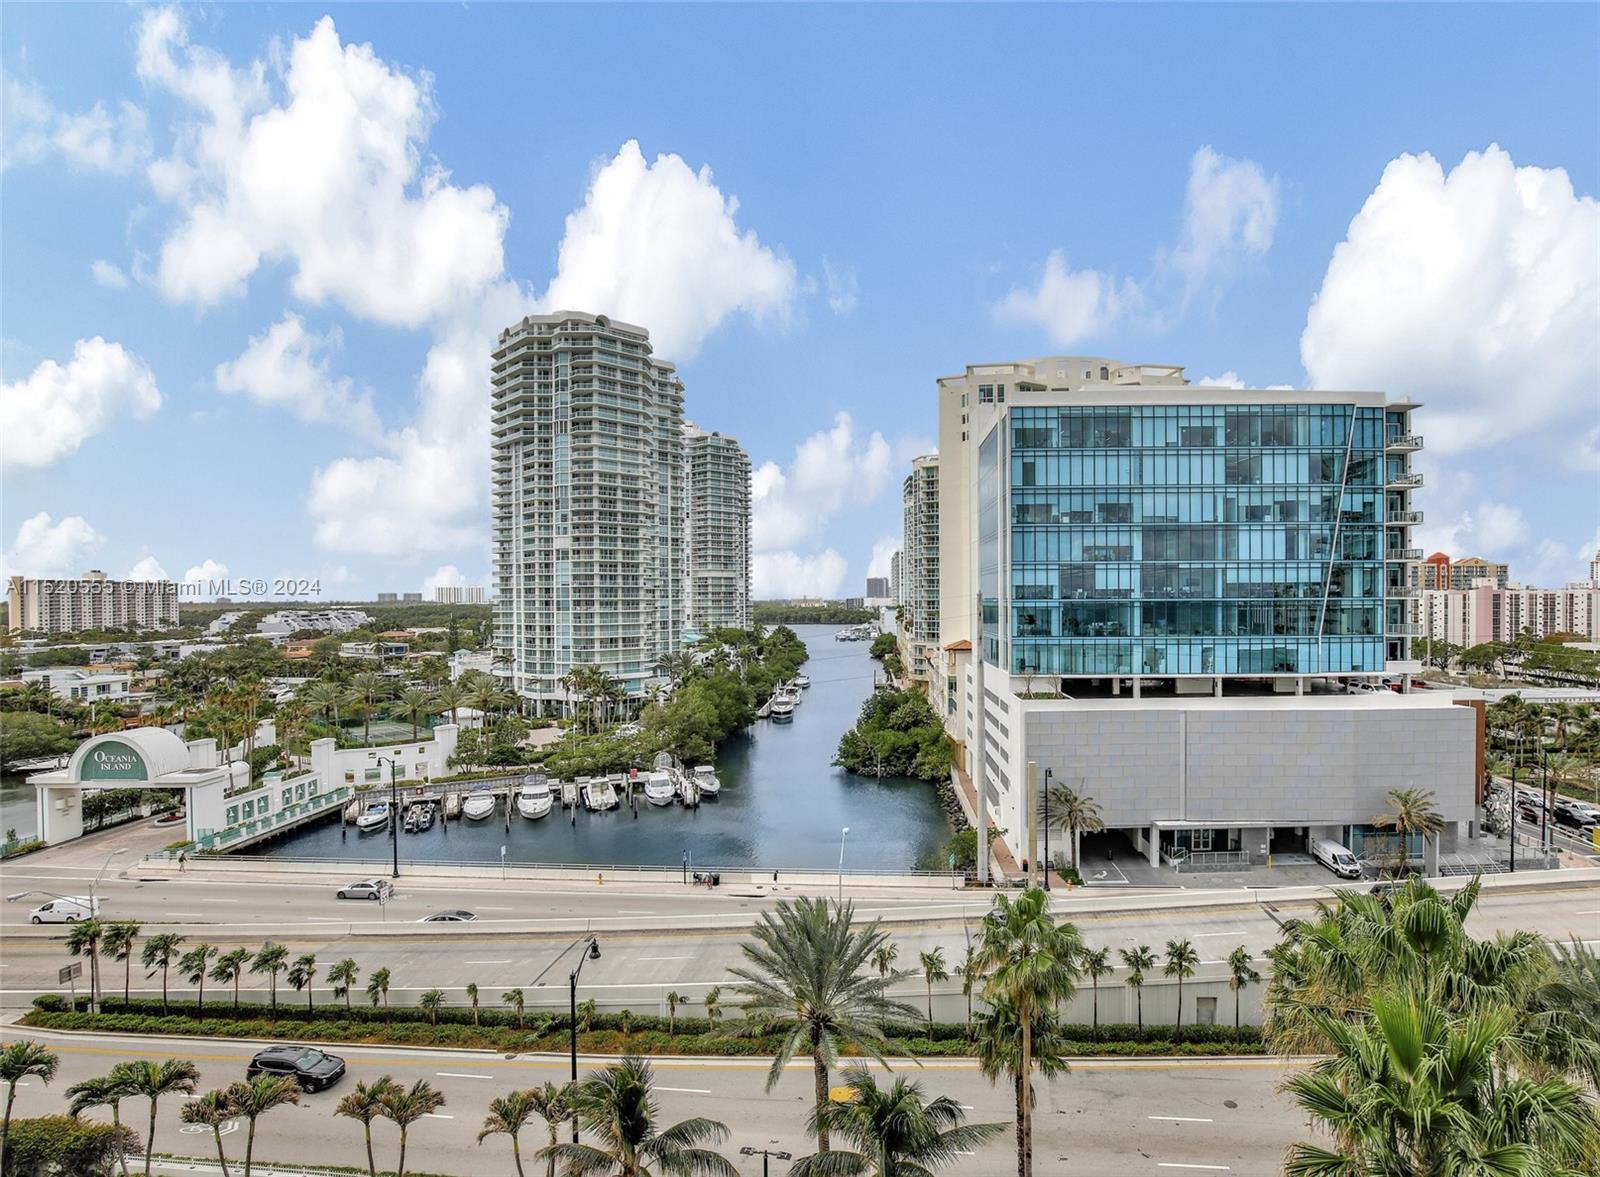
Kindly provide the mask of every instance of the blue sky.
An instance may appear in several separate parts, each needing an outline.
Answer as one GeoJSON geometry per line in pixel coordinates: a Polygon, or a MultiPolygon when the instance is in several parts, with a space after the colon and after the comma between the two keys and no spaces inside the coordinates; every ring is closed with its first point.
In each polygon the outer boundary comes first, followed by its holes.
{"type": "Polygon", "coordinates": [[[934,435],[933,380],[971,363],[1063,352],[1186,365],[1191,379],[1389,389],[1423,400],[1425,547],[1511,560],[1516,578],[1558,584],[1581,575],[1600,529],[1600,97],[1593,62],[1600,12],[1593,6],[390,6],[213,5],[182,8],[8,4],[0,33],[6,116],[0,251],[3,497],[0,537],[7,572],[226,570],[231,578],[317,578],[330,599],[488,576],[484,367],[494,328],[553,301],[644,323],[683,374],[691,417],[740,438],[757,464],[757,594],[856,593],[899,534],[899,477],[934,435]]]}

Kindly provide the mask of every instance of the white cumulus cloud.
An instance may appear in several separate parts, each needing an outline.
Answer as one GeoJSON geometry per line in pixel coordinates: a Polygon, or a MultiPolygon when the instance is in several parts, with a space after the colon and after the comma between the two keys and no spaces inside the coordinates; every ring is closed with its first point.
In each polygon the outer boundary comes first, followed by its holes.
{"type": "Polygon", "coordinates": [[[835,263],[825,257],[823,262],[826,296],[830,310],[837,315],[847,315],[854,311],[859,304],[859,281],[856,269],[835,263]]]}
{"type": "Polygon", "coordinates": [[[1043,331],[1053,345],[1067,347],[1104,335],[1131,320],[1145,318],[1155,325],[1175,317],[1206,284],[1225,277],[1240,259],[1263,255],[1273,243],[1278,217],[1280,181],[1252,160],[1226,157],[1203,145],[1191,157],[1177,245],[1158,251],[1150,277],[1137,279],[1088,268],[1071,270],[1064,250],[1051,250],[1035,285],[1013,287],[992,309],[994,319],[1000,324],[1035,327],[1043,331]],[[1176,283],[1182,287],[1169,308],[1166,289],[1176,283]]]}
{"type": "Polygon", "coordinates": [[[181,584],[198,586],[204,591],[222,592],[221,583],[227,580],[229,575],[228,566],[213,559],[207,558],[202,563],[189,567],[180,579],[181,584]]]}
{"type": "Polygon", "coordinates": [[[237,359],[218,365],[213,375],[218,388],[227,393],[243,393],[259,403],[287,409],[304,421],[333,421],[374,440],[383,432],[369,392],[356,390],[349,377],[334,377],[326,351],[342,345],[342,333],[335,327],[323,335],[307,330],[300,316],[290,312],[261,336],[252,336],[246,349],[237,359]]]}
{"type": "Polygon", "coordinates": [[[708,166],[695,170],[676,154],[663,154],[647,164],[637,141],[630,140],[594,172],[584,204],[567,217],[554,277],[540,301],[547,310],[575,309],[604,314],[649,328],[656,354],[675,361],[693,358],[706,337],[734,313],[743,312],[756,321],[781,320],[788,314],[796,289],[795,268],[787,258],[762,245],[754,230],[741,230],[737,222],[738,201],[719,190],[708,166]]]}
{"type": "Polygon", "coordinates": [[[42,511],[22,522],[11,546],[0,555],[0,578],[18,575],[31,578],[63,576],[82,572],[81,561],[104,543],[104,538],[82,516],[69,516],[57,521],[47,512],[42,511]]]}
{"type": "Polygon", "coordinates": [[[27,378],[0,386],[0,440],[7,465],[36,467],[48,465],[76,451],[84,441],[120,414],[147,419],[163,402],[152,371],[143,360],[116,343],[97,337],[76,342],[72,359],[64,366],[51,359],[41,362],[27,378]]]}
{"type": "Polygon", "coordinates": [[[874,499],[887,483],[891,464],[890,447],[878,431],[860,440],[849,412],[838,413],[831,428],[811,434],[796,447],[794,459],[786,471],[773,461],[764,462],[752,475],[752,540],[755,551],[775,551],[817,538],[826,526],[846,505],[860,506],[874,499]]]}
{"type": "Polygon", "coordinates": [[[1236,371],[1229,370],[1218,376],[1208,376],[1200,378],[1197,384],[1203,387],[1216,387],[1241,390],[1246,387],[1245,383],[1236,371]]]}
{"type": "Polygon", "coordinates": [[[113,114],[101,101],[80,115],[59,111],[35,83],[8,73],[0,83],[0,168],[33,162],[55,154],[76,170],[129,173],[150,155],[150,141],[147,118],[142,108],[124,100],[113,114]]]}
{"type": "Polygon", "coordinates": [[[435,589],[442,587],[465,587],[469,582],[466,576],[454,564],[447,564],[439,567],[422,582],[422,593],[425,600],[431,600],[435,589]]]}
{"type": "Polygon", "coordinates": [[[259,62],[237,71],[213,50],[189,45],[182,16],[171,8],[147,13],[139,37],[140,76],[184,100],[193,117],[173,154],[154,165],[150,176],[159,193],[178,205],[181,218],[160,249],[159,283],[168,298],[204,306],[242,294],[250,277],[266,262],[280,261],[292,266],[294,295],[310,303],[336,302],[360,317],[391,325],[417,326],[451,312],[503,275],[503,238],[509,214],[486,185],[459,187],[425,149],[435,115],[429,75],[410,75],[381,61],[369,45],[342,44],[331,17],[324,17],[273,62],[283,71],[278,80],[259,62]]]}
{"type": "Polygon", "coordinates": [[[126,573],[124,579],[132,581],[165,581],[169,579],[163,567],[154,556],[145,556],[126,573]]]}
{"type": "Polygon", "coordinates": [[[1301,338],[1301,356],[1313,387],[1385,390],[1425,401],[1428,449],[1437,455],[1501,446],[1511,438],[1539,434],[1556,441],[1594,425],[1600,379],[1600,276],[1600,203],[1576,193],[1565,170],[1515,165],[1508,153],[1495,146],[1469,154],[1449,172],[1429,154],[1400,156],[1390,162],[1334,252],[1301,338]]]}
{"type": "Polygon", "coordinates": [[[790,551],[757,553],[752,560],[752,595],[755,599],[838,598],[847,570],[847,562],[836,550],[828,548],[812,555],[800,555],[790,551]]]}
{"type": "Polygon", "coordinates": [[[130,283],[126,273],[119,267],[102,259],[96,259],[90,264],[91,276],[97,284],[108,289],[126,289],[130,283]]]}
{"type": "Polygon", "coordinates": [[[898,535],[884,536],[874,543],[869,561],[866,576],[884,578],[890,576],[893,556],[901,549],[902,537],[898,535]]]}

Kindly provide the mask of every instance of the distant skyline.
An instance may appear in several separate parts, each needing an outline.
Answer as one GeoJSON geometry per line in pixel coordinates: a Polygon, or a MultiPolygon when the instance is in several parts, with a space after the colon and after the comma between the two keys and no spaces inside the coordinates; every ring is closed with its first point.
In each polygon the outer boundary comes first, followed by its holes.
{"type": "Polygon", "coordinates": [[[319,579],[326,601],[488,582],[488,355],[497,331],[534,309],[582,309],[644,325],[683,378],[689,419],[738,438],[754,460],[756,598],[859,596],[899,543],[899,485],[913,456],[935,448],[934,381],[969,364],[1062,353],[1184,365],[1195,383],[1383,390],[1424,402],[1420,548],[1508,562],[1517,581],[1551,587],[1582,578],[1600,542],[1600,156],[1599,9],[1591,5],[552,6],[124,6],[6,5],[0,39],[4,94],[0,234],[0,574],[319,579]]]}

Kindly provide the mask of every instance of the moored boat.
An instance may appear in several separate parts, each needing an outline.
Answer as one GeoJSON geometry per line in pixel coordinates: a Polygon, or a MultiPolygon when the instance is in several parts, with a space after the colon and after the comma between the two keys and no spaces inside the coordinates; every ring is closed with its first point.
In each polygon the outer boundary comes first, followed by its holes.
{"type": "Polygon", "coordinates": [[[785,723],[793,721],[795,709],[795,702],[787,696],[776,695],[771,699],[770,717],[774,722],[785,723]]]}
{"type": "Polygon", "coordinates": [[[809,677],[803,674],[797,674],[792,681],[792,685],[801,689],[807,689],[812,685],[809,677]]]}
{"type": "Polygon", "coordinates": [[[646,800],[651,804],[657,806],[671,805],[677,794],[677,787],[672,775],[666,771],[651,771],[644,777],[643,793],[646,800]]]}
{"type": "Polygon", "coordinates": [[[701,795],[714,797],[720,793],[720,781],[712,767],[707,765],[700,765],[693,768],[692,780],[701,795]]]}
{"type": "Polygon", "coordinates": [[[386,827],[390,819],[390,809],[389,802],[370,802],[356,819],[356,824],[361,831],[370,831],[386,827]]]}
{"type": "Polygon", "coordinates": [[[516,798],[516,807],[522,817],[530,819],[542,818],[550,813],[554,804],[554,796],[546,779],[542,774],[532,774],[524,778],[522,786],[516,798]]]}
{"type": "Polygon", "coordinates": [[[462,803],[462,812],[464,817],[469,820],[476,821],[483,820],[493,815],[496,809],[496,798],[491,792],[475,792],[467,796],[462,803]]]}
{"type": "Polygon", "coordinates": [[[446,820],[461,817],[462,799],[460,792],[448,792],[443,799],[443,816],[446,820]]]}

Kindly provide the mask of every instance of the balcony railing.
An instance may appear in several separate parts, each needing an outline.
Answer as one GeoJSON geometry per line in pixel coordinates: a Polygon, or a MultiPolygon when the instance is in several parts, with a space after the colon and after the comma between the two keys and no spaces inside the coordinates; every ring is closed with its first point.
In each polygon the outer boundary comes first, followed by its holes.
{"type": "Polygon", "coordinates": [[[1423,439],[1420,434],[1390,436],[1387,440],[1385,447],[1389,452],[1411,452],[1423,448],[1423,439]]]}
{"type": "Polygon", "coordinates": [[[1413,562],[1420,561],[1423,557],[1423,552],[1421,548],[1408,547],[1389,549],[1384,556],[1387,561],[1396,561],[1413,562]]]}
{"type": "Polygon", "coordinates": [[[1398,472],[1387,476],[1386,487],[1393,489],[1408,489],[1422,486],[1423,476],[1418,472],[1398,472]]]}
{"type": "Polygon", "coordinates": [[[1424,512],[1419,510],[1389,511],[1385,523],[1392,525],[1414,525],[1421,524],[1424,520],[1424,512]]]}
{"type": "Polygon", "coordinates": [[[1387,636],[1413,638],[1419,638],[1423,636],[1423,628],[1419,623],[1406,621],[1386,621],[1385,626],[1385,632],[1387,636]]]}
{"type": "Polygon", "coordinates": [[[1386,587],[1385,596],[1391,598],[1415,598],[1419,596],[1421,589],[1415,584],[1391,584],[1386,587]]]}

